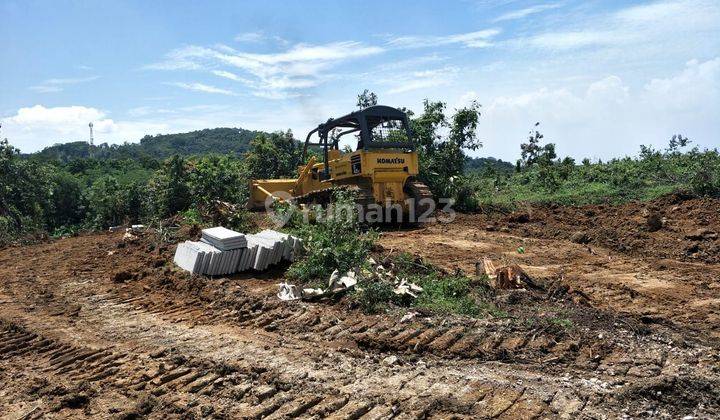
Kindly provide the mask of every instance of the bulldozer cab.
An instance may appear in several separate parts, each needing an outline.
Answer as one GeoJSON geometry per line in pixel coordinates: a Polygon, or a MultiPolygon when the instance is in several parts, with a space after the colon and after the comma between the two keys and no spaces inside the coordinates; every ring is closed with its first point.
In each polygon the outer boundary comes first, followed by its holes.
{"type": "MultiPolygon", "coordinates": [[[[308,146],[319,146],[322,150],[324,162],[328,162],[333,150],[339,150],[339,143],[342,137],[351,134],[357,138],[357,145],[356,150],[377,150],[390,149],[406,151],[414,151],[414,146],[411,140],[411,133],[407,115],[402,111],[388,106],[376,105],[334,119],[330,119],[313,130],[308,134],[303,151],[303,161],[305,160],[308,146]],[[312,135],[317,135],[318,142],[311,142],[312,135]]],[[[325,165],[321,176],[324,180],[329,178],[329,165],[325,165]]]]}

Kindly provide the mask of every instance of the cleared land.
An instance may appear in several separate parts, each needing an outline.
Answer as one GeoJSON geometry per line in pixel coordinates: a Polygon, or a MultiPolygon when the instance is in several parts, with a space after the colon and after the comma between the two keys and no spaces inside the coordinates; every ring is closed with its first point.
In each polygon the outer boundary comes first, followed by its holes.
{"type": "Polygon", "coordinates": [[[459,269],[472,274],[479,259],[518,264],[543,286],[542,290],[501,292],[492,298],[496,313],[476,319],[420,314],[408,322],[399,322],[407,310],[399,309],[380,315],[364,315],[343,299],[332,303],[280,302],[275,296],[283,267],[259,276],[244,275],[215,279],[193,278],[171,266],[174,245],[155,247],[149,235],[134,243],[123,243],[122,234],[96,234],[0,250],[0,412],[8,418],[73,417],[218,417],[449,418],[616,417],[625,413],[637,417],[720,416],[720,239],[720,201],[669,197],[649,203],[619,206],[535,207],[509,215],[460,215],[454,223],[382,232],[377,258],[406,251],[452,272],[459,269]],[[656,231],[647,220],[657,214],[662,226],[656,231]]]}

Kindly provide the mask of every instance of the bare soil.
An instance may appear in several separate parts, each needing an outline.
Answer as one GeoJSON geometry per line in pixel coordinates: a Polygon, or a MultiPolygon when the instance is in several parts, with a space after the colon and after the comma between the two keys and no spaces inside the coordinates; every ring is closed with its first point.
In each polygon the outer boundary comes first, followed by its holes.
{"type": "Polygon", "coordinates": [[[624,416],[661,418],[720,417],[720,270],[716,232],[720,232],[719,201],[671,197],[649,203],[618,206],[530,207],[525,214],[461,215],[452,223],[383,231],[377,252],[379,257],[406,251],[449,271],[475,272],[475,263],[486,256],[497,264],[517,263],[540,285],[539,289],[499,292],[487,298],[494,309],[478,318],[419,314],[408,322],[399,321],[409,310],[396,307],[380,315],[365,315],[343,298],[335,302],[281,302],[274,296],[285,269],[213,279],[191,276],[172,267],[173,244],[159,245],[152,233],[127,244],[120,233],[95,234],[0,250],[0,415],[4,418],[327,418],[603,418],[624,416]],[[649,228],[647,218],[659,213],[662,226],[649,228]]]}

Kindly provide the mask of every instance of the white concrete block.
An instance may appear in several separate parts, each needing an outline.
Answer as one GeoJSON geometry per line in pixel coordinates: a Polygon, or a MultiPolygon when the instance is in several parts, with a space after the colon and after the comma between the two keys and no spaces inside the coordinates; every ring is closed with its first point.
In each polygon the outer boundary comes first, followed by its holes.
{"type": "Polygon", "coordinates": [[[212,245],[221,250],[226,251],[245,247],[247,242],[244,234],[227,229],[223,227],[216,227],[202,230],[202,240],[212,245]]]}

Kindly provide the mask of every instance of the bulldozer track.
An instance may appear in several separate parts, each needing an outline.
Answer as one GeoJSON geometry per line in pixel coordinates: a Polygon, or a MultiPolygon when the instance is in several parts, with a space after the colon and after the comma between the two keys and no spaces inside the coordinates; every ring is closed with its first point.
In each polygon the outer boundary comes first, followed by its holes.
{"type": "Polygon", "coordinates": [[[371,186],[367,184],[358,184],[354,185],[338,185],[323,189],[314,191],[294,198],[300,204],[304,204],[308,205],[315,204],[324,206],[330,204],[332,200],[332,195],[334,191],[341,190],[349,191],[355,193],[355,202],[359,205],[366,206],[375,202],[372,192],[371,186]]]}
{"type": "MultiPolygon", "coordinates": [[[[363,214],[368,213],[370,204],[379,204],[376,201],[372,191],[372,185],[366,182],[357,184],[338,185],[295,197],[297,204],[311,205],[315,204],[325,206],[332,202],[332,195],[334,191],[341,190],[350,191],[355,194],[355,203],[363,208],[363,214]]],[[[432,201],[433,197],[432,193],[428,187],[420,181],[411,180],[406,183],[405,190],[408,198],[413,199],[412,203],[415,207],[412,213],[403,218],[403,221],[412,216],[415,222],[421,215],[428,216],[434,209],[432,201]]],[[[390,222],[393,220],[385,220],[384,221],[390,222]]]]}
{"type": "Polygon", "coordinates": [[[433,195],[428,186],[421,182],[416,180],[411,180],[407,182],[405,189],[410,198],[414,199],[415,211],[415,217],[418,218],[424,215],[427,216],[429,211],[434,210],[434,209],[430,203],[433,199],[433,195]]]}

